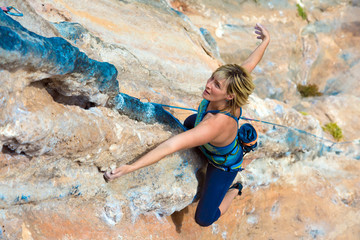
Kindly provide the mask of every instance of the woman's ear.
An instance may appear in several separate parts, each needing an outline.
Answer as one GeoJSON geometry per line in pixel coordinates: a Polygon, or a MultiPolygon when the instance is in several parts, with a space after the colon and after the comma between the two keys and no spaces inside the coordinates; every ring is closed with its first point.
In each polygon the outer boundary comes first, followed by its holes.
{"type": "Polygon", "coordinates": [[[235,98],[235,95],[233,94],[228,94],[226,98],[227,101],[229,101],[235,98]]]}

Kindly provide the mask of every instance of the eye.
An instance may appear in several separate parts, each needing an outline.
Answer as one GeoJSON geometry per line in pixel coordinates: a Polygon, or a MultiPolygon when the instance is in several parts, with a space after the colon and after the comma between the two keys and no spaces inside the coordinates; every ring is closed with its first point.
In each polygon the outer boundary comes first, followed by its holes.
{"type": "Polygon", "coordinates": [[[219,83],[217,82],[215,82],[215,87],[220,89],[221,87],[219,83]]]}

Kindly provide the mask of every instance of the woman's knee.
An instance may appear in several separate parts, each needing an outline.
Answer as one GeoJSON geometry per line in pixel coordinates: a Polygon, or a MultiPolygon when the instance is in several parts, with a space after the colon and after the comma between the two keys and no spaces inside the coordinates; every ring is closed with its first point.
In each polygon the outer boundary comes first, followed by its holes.
{"type": "Polygon", "coordinates": [[[203,227],[205,227],[209,226],[215,222],[219,218],[221,214],[219,209],[218,209],[214,211],[209,211],[213,208],[206,208],[206,209],[198,206],[197,210],[195,214],[195,220],[197,224],[203,227]]]}
{"type": "Polygon", "coordinates": [[[195,222],[199,225],[203,227],[207,227],[211,225],[211,223],[212,225],[214,221],[212,221],[207,218],[202,217],[198,216],[195,216],[195,222]]]}

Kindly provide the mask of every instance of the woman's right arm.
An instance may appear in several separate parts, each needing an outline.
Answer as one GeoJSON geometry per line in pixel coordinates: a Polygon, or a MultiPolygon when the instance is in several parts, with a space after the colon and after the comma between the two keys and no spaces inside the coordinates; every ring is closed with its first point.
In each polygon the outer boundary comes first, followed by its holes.
{"type": "Polygon", "coordinates": [[[137,161],[129,165],[123,165],[116,169],[110,172],[105,173],[104,176],[106,180],[112,180],[116,178],[137,170],[144,167],[151,165],[159,161],[166,156],[178,151],[199,146],[209,142],[221,133],[224,126],[222,126],[217,120],[217,115],[206,120],[202,121],[199,125],[192,129],[174,136],[157,146],[157,147],[138,159],[137,161]]]}

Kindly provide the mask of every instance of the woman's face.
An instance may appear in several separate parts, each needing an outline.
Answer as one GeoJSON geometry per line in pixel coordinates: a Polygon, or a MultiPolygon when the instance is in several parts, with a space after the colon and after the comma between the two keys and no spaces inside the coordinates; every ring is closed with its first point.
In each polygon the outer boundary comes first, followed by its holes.
{"type": "Polygon", "coordinates": [[[229,100],[232,98],[227,93],[227,84],[224,78],[220,80],[213,76],[211,76],[208,80],[204,91],[202,95],[204,99],[205,99],[209,101],[220,101],[225,100],[223,101],[229,100]]]}

